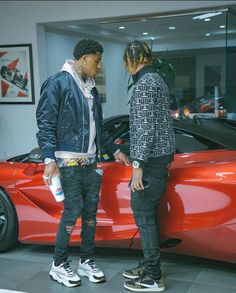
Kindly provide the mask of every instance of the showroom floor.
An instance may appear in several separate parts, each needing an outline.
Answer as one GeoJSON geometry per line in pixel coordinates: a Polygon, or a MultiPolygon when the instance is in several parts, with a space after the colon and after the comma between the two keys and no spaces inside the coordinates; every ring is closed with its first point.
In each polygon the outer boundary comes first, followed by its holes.
{"type": "MultiPolygon", "coordinates": [[[[51,265],[53,250],[53,246],[19,245],[12,250],[0,254],[0,293],[18,292],[37,293],[71,292],[90,293],[94,292],[99,293],[115,293],[130,292],[123,288],[124,279],[121,273],[124,268],[131,268],[136,265],[141,256],[141,251],[117,249],[97,248],[96,253],[96,258],[97,262],[106,274],[107,282],[99,284],[93,284],[89,282],[87,278],[82,278],[82,284],[80,287],[68,288],[50,279],[48,273],[51,265]]],[[[162,268],[166,281],[167,291],[170,293],[206,293],[213,292],[236,293],[236,265],[224,263],[191,257],[168,254],[162,253],[162,268]]],[[[78,264],[77,247],[71,247],[71,257],[74,268],[78,264]]]]}

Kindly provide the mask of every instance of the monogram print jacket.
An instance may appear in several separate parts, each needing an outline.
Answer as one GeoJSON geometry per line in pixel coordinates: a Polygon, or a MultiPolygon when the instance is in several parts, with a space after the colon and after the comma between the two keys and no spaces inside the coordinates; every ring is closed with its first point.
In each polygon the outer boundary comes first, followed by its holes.
{"type": "Polygon", "coordinates": [[[169,103],[169,93],[167,85],[163,79],[155,70],[151,65],[147,65],[140,70],[137,74],[133,76],[134,85],[132,95],[130,102],[130,154],[131,160],[136,160],[142,163],[147,163],[148,158],[164,156],[174,154],[175,150],[175,141],[172,118],[170,114],[169,103]]]}

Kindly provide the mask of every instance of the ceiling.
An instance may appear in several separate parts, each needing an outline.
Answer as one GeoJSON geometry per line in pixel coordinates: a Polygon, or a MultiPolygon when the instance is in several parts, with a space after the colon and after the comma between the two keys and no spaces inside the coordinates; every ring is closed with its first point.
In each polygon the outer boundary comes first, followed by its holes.
{"type": "MultiPolygon", "coordinates": [[[[45,25],[47,31],[59,31],[63,33],[80,35],[84,37],[90,37],[113,42],[126,43],[135,40],[152,40],[153,43],[158,42],[158,44],[176,41],[181,42],[191,41],[188,38],[201,41],[214,39],[215,40],[220,40],[225,39],[226,29],[226,12],[215,11],[215,14],[206,14],[206,12],[202,12],[197,14],[185,14],[178,16],[158,16],[148,15],[136,18],[128,19],[108,19],[74,21],[47,23],[45,25]],[[197,15],[201,18],[194,19],[197,15]]],[[[228,32],[231,38],[236,38],[236,16],[229,15],[229,19],[228,32]]]]}

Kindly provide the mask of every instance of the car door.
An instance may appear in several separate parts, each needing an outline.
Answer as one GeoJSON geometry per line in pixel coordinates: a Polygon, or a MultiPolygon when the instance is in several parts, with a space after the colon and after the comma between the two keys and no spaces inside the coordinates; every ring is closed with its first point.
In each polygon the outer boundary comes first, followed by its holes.
{"type": "Polygon", "coordinates": [[[17,163],[16,166],[15,179],[16,195],[17,199],[15,204],[18,212],[18,219],[20,223],[19,228],[19,240],[26,242],[37,242],[52,243],[55,241],[55,237],[59,221],[63,208],[63,204],[56,202],[49,188],[45,186],[43,179],[43,175],[45,164],[43,163],[17,163]]]}

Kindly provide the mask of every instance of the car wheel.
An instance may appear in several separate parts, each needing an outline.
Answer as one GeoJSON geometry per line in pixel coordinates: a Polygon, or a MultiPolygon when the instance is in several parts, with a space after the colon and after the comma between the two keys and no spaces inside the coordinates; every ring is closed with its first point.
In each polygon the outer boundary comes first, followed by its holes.
{"type": "Polygon", "coordinates": [[[18,223],[15,209],[11,201],[8,196],[4,191],[0,189],[0,252],[10,248],[17,242],[18,234],[18,223]]]}

